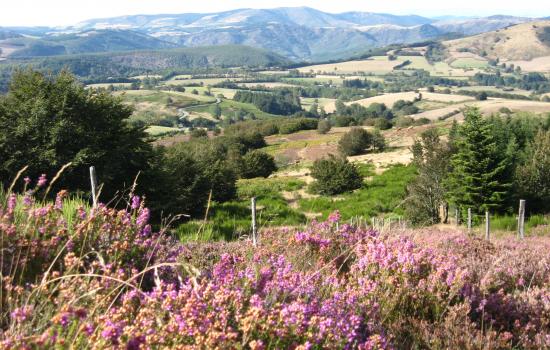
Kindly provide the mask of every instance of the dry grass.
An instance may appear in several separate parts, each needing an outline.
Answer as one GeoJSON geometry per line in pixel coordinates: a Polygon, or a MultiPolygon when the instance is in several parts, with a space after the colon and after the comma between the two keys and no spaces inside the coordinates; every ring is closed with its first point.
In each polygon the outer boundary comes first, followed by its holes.
{"type": "MultiPolygon", "coordinates": [[[[540,102],[536,101],[497,99],[494,99],[490,99],[486,101],[474,101],[452,105],[444,108],[424,112],[411,116],[417,118],[427,118],[431,120],[435,120],[455,110],[470,107],[478,107],[482,113],[487,115],[498,112],[501,108],[505,107],[510,109],[513,111],[520,111],[536,113],[550,113],[550,103],[540,102]]],[[[461,120],[464,116],[460,113],[451,118],[461,120]]]]}
{"type": "Polygon", "coordinates": [[[535,58],[530,61],[520,60],[511,61],[507,62],[519,66],[520,66],[523,71],[530,72],[550,72],[550,55],[546,56],[540,57],[535,58]]]}
{"type": "Polygon", "coordinates": [[[508,61],[529,61],[537,57],[546,56],[550,56],[550,47],[540,42],[537,36],[537,32],[542,27],[550,25],[550,21],[541,21],[516,25],[502,30],[482,34],[470,37],[448,41],[444,43],[450,51],[452,57],[457,58],[459,49],[466,49],[478,55],[485,51],[488,58],[498,58],[508,61]]]}
{"type": "Polygon", "coordinates": [[[389,61],[386,56],[377,56],[366,60],[350,61],[331,64],[313,65],[299,68],[299,71],[306,73],[311,71],[316,72],[320,72],[349,74],[353,74],[359,72],[369,72],[377,74],[382,74],[391,72],[395,66],[404,62],[406,58],[399,58],[393,61],[389,61]]]}

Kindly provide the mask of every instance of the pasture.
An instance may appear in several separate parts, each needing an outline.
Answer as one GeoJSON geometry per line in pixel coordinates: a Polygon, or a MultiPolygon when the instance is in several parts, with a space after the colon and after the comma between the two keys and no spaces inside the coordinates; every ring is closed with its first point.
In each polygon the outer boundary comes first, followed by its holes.
{"type": "Polygon", "coordinates": [[[302,73],[315,72],[341,74],[356,74],[361,72],[377,74],[379,75],[388,73],[392,71],[394,67],[404,62],[406,58],[400,57],[395,60],[389,61],[387,56],[375,56],[365,60],[349,61],[331,64],[325,64],[308,66],[297,69],[302,73]]]}

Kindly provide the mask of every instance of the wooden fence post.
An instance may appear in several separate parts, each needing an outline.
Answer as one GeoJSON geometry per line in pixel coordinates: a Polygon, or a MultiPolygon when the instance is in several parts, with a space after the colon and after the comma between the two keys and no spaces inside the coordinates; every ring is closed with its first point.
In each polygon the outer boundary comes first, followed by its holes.
{"type": "Polygon", "coordinates": [[[94,166],[89,167],[90,175],[91,187],[93,203],[93,208],[96,208],[98,199],[97,190],[98,185],[97,184],[97,178],[96,171],[94,166]]]}
{"type": "Polygon", "coordinates": [[[525,213],[525,209],[526,201],[524,200],[520,200],[519,207],[518,226],[518,234],[520,239],[524,239],[524,227],[525,213]]]}
{"type": "Polygon", "coordinates": [[[251,199],[251,206],[252,226],[252,238],[254,247],[258,246],[257,245],[257,232],[256,213],[256,199],[257,198],[253,197],[251,199]]]}
{"type": "Polygon", "coordinates": [[[468,215],[467,222],[468,232],[471,233],[472,227],[472,217],[471,208],[468,208],[468,212],[467,210],[468,215]]]}
{"type": "Polygon", "coordinates": [[[485,236],[486,240],[490,240],[490,215],[488,209],[485,213],[485,236]]]}

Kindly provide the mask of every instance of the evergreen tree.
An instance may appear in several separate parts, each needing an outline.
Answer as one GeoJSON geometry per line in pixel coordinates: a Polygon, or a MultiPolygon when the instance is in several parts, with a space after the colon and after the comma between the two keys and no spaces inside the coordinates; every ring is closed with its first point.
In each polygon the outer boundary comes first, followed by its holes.
{"type": "Polygon", "coordinates": [[[486,210],[495,211],[502,210],[509,193],[511,179],[507,176],[511,163],[506,154],[500,151],[491,126],[484,118],[476,107],[465,111],[465,122],[459,129],[459,136],[456,141],[457,153],[452,156],[451,163],[453,170],[449,180],[450,194],[450,200],[463,210],[470,208],[480,214],[486,210]]]}

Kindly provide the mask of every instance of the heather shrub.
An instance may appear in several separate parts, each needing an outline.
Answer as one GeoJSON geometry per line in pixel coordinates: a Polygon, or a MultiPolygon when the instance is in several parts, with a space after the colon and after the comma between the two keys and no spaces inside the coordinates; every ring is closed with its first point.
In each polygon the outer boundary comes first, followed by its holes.
{"type": "Polygon", "coordinates": [[[548,239],[534,238],[519,242],[487,242],[456,232],[434,231],[397,231],[387,235],[341,223],[339,212],[332,213],[326,222],[313,222],[305,227],[263,230],[257,248],[248,239],[229,243],[178,243],[170,238],[168,227],[155,234],[147,222],[149,212],[138,196],[129,197],[126,210],[112,209],[104,205],[91,209],[84,207],[74,209],[73,220],[69,225],[64,210],[67,192],[60,192],[55,203],[40,204],[29,192],[19,196],[7,193],[0,196],[0,220],[2,276],[0,288],[0,347],[8,349],[25,348],[138,348],[335,349],[409,349],[414,348],[517,349],[541,349],[550,347],[550,263],[548,239]]]}

